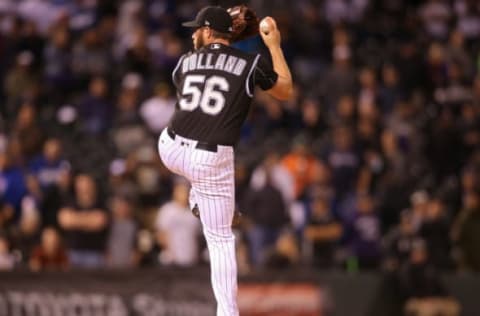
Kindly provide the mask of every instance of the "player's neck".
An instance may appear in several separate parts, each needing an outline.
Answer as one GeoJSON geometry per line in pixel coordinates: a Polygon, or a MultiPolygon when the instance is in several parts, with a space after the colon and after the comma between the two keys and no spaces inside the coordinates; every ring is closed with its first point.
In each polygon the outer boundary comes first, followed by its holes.
{"type": "Polygon", "coordinates": [[[222,44],[228,46],[230,45],[230,42],[228,40],[219,38],[215,38],[213,39],[208,41],[207,45],[213,44],[215,43],[222,44]]]}

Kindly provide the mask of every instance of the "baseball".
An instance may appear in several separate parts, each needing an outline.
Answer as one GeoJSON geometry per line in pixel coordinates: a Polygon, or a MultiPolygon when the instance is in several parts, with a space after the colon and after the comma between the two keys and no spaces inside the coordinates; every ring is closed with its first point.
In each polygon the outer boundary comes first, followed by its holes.
{"type": "Polygon", "coordinates": [[[270,30],[270,25],[267,20],[263,19],[260,23],[260,31],[265,34],[268,34],[270,30]]]}

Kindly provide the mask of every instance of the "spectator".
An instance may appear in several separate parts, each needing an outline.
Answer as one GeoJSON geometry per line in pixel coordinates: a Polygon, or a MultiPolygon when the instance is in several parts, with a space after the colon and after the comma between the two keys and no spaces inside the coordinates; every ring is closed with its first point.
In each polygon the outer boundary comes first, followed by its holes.
{"type": "Polygon", "coordinates": [[[146,143],[148,139],[148,132],[138,112],[138,108],[140,99],[140,87],[142,83],[142,77],[134,73],[129,73],[123,78],[122,85],[122,89],[120,92],[116,106],[113,124],[112,137],[117,149],[121,156],[125,156],[130,152],[138,149],[141,145],[146,143]]]}
{"type": "Polygon", "coordinates": [[[430,198],[427,192],[423,190],[420,190],[413,193],[410,198],[411,208],[407,210],[411,217],[413,227],[415,232],[418,233],[424,221],[430,201],[430,198]]]}
{"type": "Polygon", "coordinates": [[[141,122],[140,117],[137,111],[139,105],[140,95],[140,90],[142,83],[142,77],[137,73],[128,73],[123,77],[122,82],[121,89],[119,95],[118,100],[116,104],[114,125],[119,126],[138,123],[141,122]]]}
{"type": "Polygon", "coordinates": [[[448,23],[451,16],[451,9],[447,2],[442,0],[428,0],[420,9],[419,15],[423,20],[425,29],[429,34],[431,36],[436,39],[445,39],[447,35],[448,31],[448,23]]]}
{"type": "MultiPolygon", "coordinates": [[[[332,108],[339,100],[341,96],[348,95],[353,95],[355,90],[355,73],[351,63],[352,55],[350,47],[346,44],[338,44],[333,49],[333,64],[328,71],[322,81],[325,85],[322,90],[327,98],[327,107],[332,108]]],[[[345,30],[336,30],[338,34],[337,36],[348,37],[348,35],[344,35],[345,30]]]]}
{"type": "Polygon", "coordinates": [[[387,124],[388,130],[392,132],[397,139],[400,152],[405,157],[415,161],[415,163],[420,163],[422,162],[419,156],[414,155],[419,152],[423,140],[419,132],[418,128],[420,124],[419,120],[420,118],[419,108],[414,105],[410,100],[407,101],[401,101],[396,104],[393,112],[387,124]]]}
{"type": "Polygon", "coordinates": [[[62,156],[62,145],[59,139],[54,138],[50,138],[43,144],[43,153],[32,160],[29,165],[30,172],[38,179],[39,183],[43,190],[47,190],[50,186],[55,185],[59,182],[62,171],[69,169],[69,164],[62,156]]]}
{"type": "Polygon", "coordinates": [[[244,202],[245,212],[249,223],[246,229],[246,235],[249,243],[250,251],[250,258],[252,265],[258,267],[264,265],[266,252],[270,250],[275,244],[282,230],[288,222],[289,218],[281,192],[272,185],[272,172],[270,171],[266,176],[266,181],[263,187],[256,189],[251,189],[246,193],[244,202]]]}
{"type": "Polygon", "coordinates": [[[325,66],[325,63],[328,58],[328,44],[330,29],[316,4],[310,1],[305,1],[295,8],[297,12],[296,16],[304,21],[304,23],[294,23],[292,26],[292,31],[295,35],[292,39],[297,51],[297,55],[293,66],[296,80],[294,82],[301,82],[302,86],[311,84],[320,74],[325,66]]]}
{"type": "Polygon", "coordinates": [[[317,100],[315,100],[312,98],[306,98],[299,107],[301,107],[302,123],[302,131],[304,131],[309,139],[317,139],[321,137],[327,128],[324,115],[326,114],[322,111],[322,107],[317,100]]]}
{"type": "Polygon", "coordinates": [[[376,106],[379,98],[379,89],[376,76],[375,70],[366,66],[365,68],[361,69],[359,73],[359,78],[358,80],[360,87],[358,94],[358,105],[360,109],[365,106],[372,105],[376,106]]]}
{"type": "Polygon", "coordinates": [[[362,269],[374,269],[378,267],[381,256],[380,224],[378,216],[375,212],[374,199],[368,195],[359,195],[357,199],[357,204],[356,215],[352,222],[347,225],[347,238],[351,252],[358,262],[359,267],[362,269]]]}
{"type": "Polygon", "coordinates": [[[91,134],[98,134],[106,132],[111,124],[111,118],[113,110],[111,105],[108,100],[108,84],[105,78],[98,76],[91,79],[89,86],[89,91],[87,95],[83,97],[78,106],[79,117],[84,131],[91,134]]]}
{"type": "Polygon", "coordinates": [[[407,186],[409,179],[409,162],[404,154],[401,152],[398,140],[391,130],[385,129],[380,136],[381,139],[382,153],[384,157],[385,169],[385,173],[379,181],[378,187],[379,189],[379,203],[382,210],[381,216],[384,229],[388,230],[393,225],[398,222],[398,215],[401,211],[403,207],[408,207],[409,191],[407,186]]]}
{"type": "Polygon", "coordinates": [[[73,32],[88,32],[89,29],[94,26],[97,21],[97,11],[99,11],[99,4],[96,2],[84,1],[76,2],[67,2],[63,8],[67,10],[66,14],[68,14],[70,25],[69,25],[73,32]]]}
{"type": "Polygon", "coordinates": [[[5,203],[1,198],[0,201],[0,230],[4,231],[10,221],[13,217],[14,213],[14,211],[13,207],[9,204],[5,203]]]}
{"type": "Polygon", "coordinates": [[[375,119],[365,118],[360,118],[357,124],[356,129],[358,148],[359,153],[363,154],[364,163],[368,163],[370,159],[374,159],[371,155],[378,156],[378,148],[380,147],[379,140],[379,130],[378,124],[375,119]]]}
{"type": "Polygon", "coordinates": [[[16,123],[12,132],[12,136],[18,140],[19,152],[19,157],[21,160],[16,162],[19,163],[25,164],[35,156],[40,153],[44,141],[42,128],[40,126],[38,120],[38,113],[34,105],[27,102],[23,104],[19,109],[16,121],[16,123]]]}
{"type": "Polygon", "coordinates": [[[109,220],[106,211],[94,180],[91,176],[84,174],[78,174],[74,180],[74,195],[71,199],[60,211],[58,215],[58,221],[61,228],[65,231],[66,237],[69,261],[73,267],[84,268],[96,268],[104,266],[104,255],[106,239],[106,230],[109,220]]]}
{"type": "MultiPolygon", "coordinates": [[[[43,1],[34,0],[22,1],[18,4],[18,12],[20,16],[31,23],[30,29],[38,25],[40,33],[43,34],[47,33],[47,32],[59,13],[59,8],[52,3],[43,1]]],[[[36,31],[36,28],[33,29],[36,31]]]]}
{"type": "Polygon", "coordinates": [[[427,148],[429,157],[432,162],[432,166],[435,177],[440,183],[445,177],[451,176],[459,166],[459,161],[462,153],[461,144],[461,137],[454,115],[450,109],[445,107],[441,111],[432,128],[431,134],[432,136],[427,148]]]}
{"type": "Polygon", "coordinates": [[[452,107],[460,107],[463,102],[469,101],[471,97],[471,93],[468,86],[467,87],[468,82],[466,80],[466,73],[464,73],[462,68],[460,62],[454,61],[450,61],[447,65],[447,74],[446,83],[444,87],[438,87],[435,91],[435,98],[437,102],[448,105],[452,107]]]}
{"type": "Polygon", "coordinates": [[[33,249],[36,245],[40,237],[41,227],[41,217],[34,200],[29,196],[27,196],[22,199],[19,222],[17,226],[12,227],[11,232],[11,238],[12,246],[19,255],[22,264],[28,264],[33,249]]]}
{"type": "Polygon", "coordinates": [[[14,268],[15,264],[15,258],[13,254],[11,253],[10,249],[10,245],[8,240],[5,235],[0,235],[0,270],[11,270],[14,268]]]}
{"type": "Polygon", "coordinates": [[[461,145],[460,143],[459,149],[463,151],[460,154],[464,157],[468,157],[473,153],[474,149],[480,145],[480,112],[477,110],[475,105],[469,102],[464,103],[461,109],[461,116],[458,121],[460,136],[459,134],[461,145]]]}
{"type": "Polygon", "coordinates": [[[96,27],[92,26],[81,35],[81,40],[74,44],[72,54],[72,69],[74,74],[82,85],[83,87],[90,76],[105,76],[110,69],[110,55],[108,49],[104,44],[96,27]]]}
{"type": "Polygon", "coordinates": [[[199,263],[199,255],[200,251],[198,241],[198,237],[200,233],[200,224],[197,219],[191,213],[189,202],[189,188],[188,184],[179,179],[173,190],[172,200],[161,207],[158,213],[155,225],[157,236],[157,241],[162,249],[160,258],[160,262],[164,265],[193,266],[199,263]]]}
{"type": "Polygon", "coordinates": [[[420,87],[426,90],[431,88],[428,83],[424,61],[423,53],[420,52],[413,37],[407,31],[395,46],[397,48],[392,57],[399,71],[401,87],[408,95],[420,87]]]}
{"type": "Polygon", "coordinates": [[[118,268],[125,268],[134,267],[136,256],[135,241],[137,234],[137,225],[133,217],[135,208],[131,198],[119,196],[114,196],[111,202],[111,208],[112,216],[107,244],[107,261],[109,267],[118,268]]]}
{"type": "Polygon", "coordinates": [[[420,236],[425,240],[427,248],[430,254],[430,263],[440,270],[447,270],[451,267],[450,252],[449,226],[445,206],[443,202],[438,198],[433,198],[429,203],[426,209],[424,220],[419,231],[420,236]]]}
{"type": "Polygon", "coordinates": [[[143,18],[142,14],[144,7],[143,2],[131,1],[127,1],[119,5],[118,14],[118,21],[116,31],[121,41],[119,44],[118,50],[123,54],[127,48],[130,43],[129,42],[134,35],[133,33],[141,23],[143,18]]]}
{"type": "Polygon", "coordinates": [[[473,1],[463,0],[455,1],[454,7],[458,17],[457,22],[457,28],[465,34],[468,39],[472,39],[480,34],[480,9],[478,8],[478,4],[473,1]]]}
{"type": "Polygon", "coordinates": [[[263,97],[259,96],[255,98],[262,106],[255,109],[258,113],[253,117],[256,121],[253,126],[254,128],[252,132],[257,139],[265,139],[269,136],[272,136],[278,133],[280,135],[286,132],[289,124],[287,114],[281,103],[277,100],[273,98],[267,96],[263,97]]]}
{"type": "Polygon", "coordinates": [[[475,166],[469,165],[462,170],[462,172],[460,182],[462,192],[467,193],[471,193],[477,190],[478,190],[480,184],[479,171],[475,166]]]}
{"type": "Polygon", "coordinates": [[[334,129],[333,142],[330,148],[322,155],[332,170],[332,183],[338,199],[342,199],[354,186],[362,163],[361,158],[356,150],[352,131],[347,127],[342,126],[334,129]]]}
{"type": "Polygon", "coordinates": [[[355,101],[352,95],[342,95],[339,99],[335,106],[334,110],[331,114],[331,118],[335,125],[333,126],[339,126],[343,125],[346,126],[351,126],[355,124],[357,114],[355,101]]]}
{"type": "MultiPolygon", "coordinates": [[[[6,206],[11,206],[15,211],[12,218],[14,220],[18,219],[22,199],[27,193],[26,185],[23,173],[20,168],[14,165],[9,156],[6,152],[0,152],[0,178],[1,182],[0,191],[0,195],[6,206]]],[[[10,220],[9,212],[3,214],[7,216],[5,219],[6,221],[10,220]]],[[[5,211],[8,211],[6,208],[5,211]]]]}
{"type": "Polygon", "coordinates": [[[400,217],[400,223],[395,227],[390,230],[384,239],[384,248],[385,252],[384,263],[384,267],[388,270],[396,270],[408,262],[414,244],[421,240],[421,239],[413,224],[412,216],[408,211],[403,211],[400,217]]]}
{"type": "Polygon", "coordinates": [[[324,7],[326,19],[332,24],[337,24],[343,22],[348,22],[353,23],[357,22],[361,19],[366,8],[368,4],[368,1],[360,1],[338,0],[326,0],[324,7]]]}
{"type": "MultiPolygon", "coordinates": [[[[371,122],[373,124],[378,124],[380,113],[376,101],[377,103],[378,95],[374,101],[376,102],[372,102],[369,101],[369,97],[365,97],[365,100],[358,104],[358,122],[365,121],[371,122]]],[[[368,92],[367,95],[369,94],[368,92]]]]}
{"type": "Polygon", "coordinates": [[[262,164],[260,165],[252,172],[250,184],[250,188],[256,191],[261,190],[267,183],[269,174],[270,176],[271,185],[281,192],[286,207],[288,208],[294,200],[294,185],[292,177],[288,170],[282,165],[278,153],[272,150],[266,154],[262,164]]]}
{"type": "Polygon", "coordinates": [[[51,270],[64,270],[68,268],[68,259],[66,250],[63,246],[58,232],[53,227],[47,227],[42,231],[41,238],[41,243],[33,251],[29,261],[29,268],[34,271],[51,270]]]}
{"type": "Polygon", "coordinates": [[[449,297],[436,270],[429,264],[428,255],[426,246],[423,242],[419,242],[414,245],[411,253],[409,262],[403,267],[399,273],[399,286],[402,297],[406,302],[404,307],[406,315],[435,315],[458,316],[460,312],[460,308],[458,303],[453,298],[449,297]]]}
{"type": "Polygon", "coordinates": [[[133,72],[145,76],[149,75],[151,71],[150,67],[151,63],[151,52],[147,45],[147,38],[146,29],[137,26],[132,37],[130,46],[126,51],[124,63],[125,67],[125,73],[133,72]]]}
{"type": "Polygon", "coordinates": [[[55,98],[62,103],[64,99],[73,86],[73,76],[71,67],[72,61],[71,47],[70,43],[71,37],[67,29],[58,29],[52,32],[51,38],[46,47],[43,53],[43,57],[45,65],[45,69],[44,74],[49,90],[56,93],[61,93],[63,98],[55,98]]]}
{"type": "Polygon", "coordinates": [[[445,54],[445,47],[441,44],[436,42],[432,42],[428,50],[428,54],[426,64],[427,69],[426,69],[428,77],[433,85],[432,87],[433,89],[441,87],[447,83],[448,67],[445,54]]]}
{"type": "Polygon", "coordinates": [[[170,74],[173,70],[183,50],[183,43],[181,39],[169,29],[161,29],[158,33],[153,35],[156,38],[149,37],[149,46],[152,51],[152,62],[159,73],[166,73],[170,74]]]}
{"type": "Polygon", "coordinates": [[[312,263],[315,268],[333,268],[336,263],[336,250],[343,234],[343,227],[340,222],[335,219],[331,211],[331,207],[327,197],[318,196],[313,198],[310,204],[311,212],[310,218],[304,231],[304,237],[312,246],[312,263]]]}
{"type": "Polygon", "coordinates": [[[472,71],[472,62],[467,50],[465,46],[465,37],[463,33],[458,29],[456,29],[451,32],[449,38],[449,42],[446,51],[447,57],[450,63],[453,62],[459,63],[458,64],[461,69],[462,73],[469,77],[473,74],[472,71]]]}
{"type": "Polygon", "coordinates": [[[382,111],[385,115],[390,115],[393,110],[395,104],[400,100],[403,95],[403,90],[400,86],[400,80],[398,71],[396,67],[392,64],[387,64],[382,67],[382,84],[380,88],[379,95],[380,106],[382,111]]]}
{"type": "Polygon", "coordinates": [[[59,229],[58,220],[58,213],[61,208],[67,203],[70,198],[72,194],[72,174],[70,168],[62,168],[58,170],[57,181],[46,189],[43,194],[43,199],[41,203],[40,209],[42,210],[42,222],[45,227],[51,226],[59,229]]]}
{"type": "Polygon", "coordinates": [[[161,263],[161,259],[159,258],[160,252],[160,245],[156,242],[155,233],[153,233],[147,229],[143,229],[138,231],[136,242],[136,248],[138,249],[138,253],[136,261],[140,267],[146,267],[157,266],[161,263]]]}
{"type": "Polygon", "coordinates": [[[162,82],[155,85],[154,90],[154,95],[143,103],[140,108],[140,114],[148,126],[150,131],[156,135],[159,135],[161,131],[165,128],[173,115],[175,108],[175,103],[176,101],[172,94],[172,90],[166,82],[162,82]]]}
{"type": "Polygon", "coordinates": [[[124,195],[133,197],[137,197],[139,190],[138,186],[136,182],[136,177],[135,173],[137,170],[139,162],[136,154],[132,153],[125,159],[116,159],[111,162],[109,169],[110,174],[109,179],[109,185],[112,189],[111,193],[114,195],[124,195]]]}
{"type": "Polygon", "coordinates": [[[322,161],[318,161],[315,165],[312,176],[313,181],[309,188],[309,192],[308,197],[310,198],[315,197],[317,193],[322,194],[330,198],[334,198],[334,190],[331,185],[332,175],[331,170],[328,165],[328,164],[322,161]]]}
{"type": "Polygon", "coordinates": [[[312,181],[311,177],[313,168],[315,167],[316,159],[310,152],[308,147],[307,140],[304,136],[300,135],[294,139],[291,151],[282,159],[282,164],[290,173],[294,181],[294,199],[301,199],[305,191],[305,189],[312,181]]]}
{"type": "Polygon", "coordinates": [[[452,232],[453,240],[456,242],[461,254],[462,267],[476,272],[480,271],[480,253],[478,250],[478,245],[480,245],[480,198],[478,192],[467,192],[464,197],[464,202],[463,209],[459,214],[452,232]]]}
{"type": "Polygon", "coordinates": [[[4,82],[4,90],[6,97],[6,110],[7,118],[12,118],[17,111],[17,103],[21,101],[23,94],[36,83],[36,77],[31,67],[34,60],[34,57],[32,53],[28,51],[23,51],[17,55],[15,67],[11,68],[6,75],[4,82]]]}

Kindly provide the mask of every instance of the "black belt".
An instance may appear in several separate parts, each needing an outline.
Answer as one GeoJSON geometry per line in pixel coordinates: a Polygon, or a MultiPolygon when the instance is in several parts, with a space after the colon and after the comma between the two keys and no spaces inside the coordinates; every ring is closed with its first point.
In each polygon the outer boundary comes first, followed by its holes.
{"type": "MultiPolygon", "coordinates": [[[[198,141],[195,147],[197,149],[204,150],[212,152],[217,152],[217,148],[218,146],[219,145],[210,143],[204,142],[202,142],[198,141]]],[[[176,136],[176,134],[171,128],[167,128],[167,134],[174,140],[176,136]]],[[[182,145],[186,144],[187,143],[182,143],[182,145]]]]}

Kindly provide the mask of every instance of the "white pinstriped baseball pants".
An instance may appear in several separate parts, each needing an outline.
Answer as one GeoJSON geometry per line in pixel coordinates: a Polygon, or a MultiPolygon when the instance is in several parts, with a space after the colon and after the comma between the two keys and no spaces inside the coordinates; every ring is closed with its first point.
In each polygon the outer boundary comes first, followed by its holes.
{"type": "Polygon", "coordinates": [[[237,297],[237,269],[235,251],[235,238],[231,228],[234,211],[234,152],[232,146],[217,146],[217,153],[195,148],[197,141],[189,139],[176,135],[175,139],[170,138],[165,128],[159,137],[158,148],[161,159],[167,168],[173,172],[184,177],[190,181],[192,187],[190,193],[190,206],[197,204],[200,211],[200,217],[210,256],[211,281],[217,304],[217,316],[238,316],[237,297]]]}

